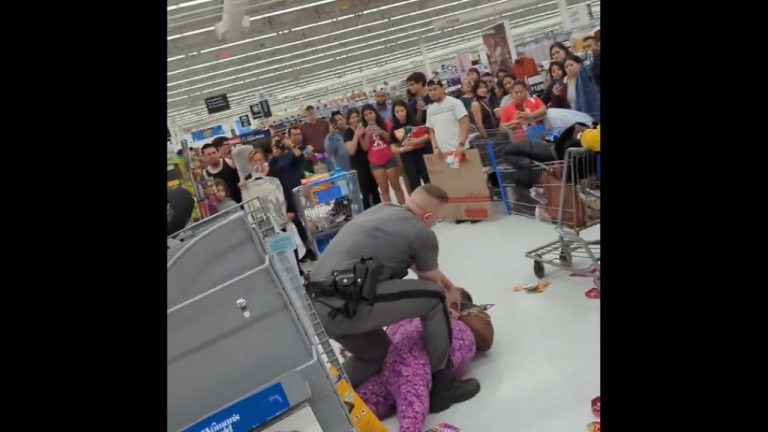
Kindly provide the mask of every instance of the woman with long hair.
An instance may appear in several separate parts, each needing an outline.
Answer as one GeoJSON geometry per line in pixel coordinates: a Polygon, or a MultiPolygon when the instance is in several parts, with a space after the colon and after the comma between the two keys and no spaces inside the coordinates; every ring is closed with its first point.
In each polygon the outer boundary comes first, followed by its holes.
{"type": "Polygon", "coordinates": [[[488,138],[489,132],[487,131],[497,129],[497,123],[494,113],[487,103],[487,99],[489,91],[485,82],[479,80],[474,83],[473,92],[475,96],[471,106],[471,119],[473,123],[477,128],[479,133],[482,138],[488,138]]]}
{"type": "Polygon", "coordinates": [[[410,193],[423,183],[427,185],[430,181],[424,159],[425,147],[430,138],[425,126],[416,126],[406,102],[400,100],[393,102],[392,111],[393,126],[390,134],[390,143],[392,143],[392,151],[400,154],[410,193]]]}
{"type": "Polygon", "coordinates": [[[593,79],[591,69],[589,65],[584,65],[582,59],[575,55],[571,54],[566,57],[565,63],[566,81],[566,87],[565,96],[571,108],[577,111],[587,114],[597,121],[600,119],[600,91],[593,79]]]}
{"type": "Polygon", "coordinates": [[[513,85],[515,81],[514,77],[510,76],[506,76],[502,79],[501,86],[503,92],[503,96],[500,103],[498,108],[496,111],[497,113],[512,101],[512,96],[511,96],[513,85]]]}
{"type": "Polygon", "coordinates": [[[550,63],[547,77],[550,83],[546,88],[542,96],[542,100],[549,108],[570,108],[565,96],[567,89],[564,79],[565,75],[565,66],[562,62],[554,61],[550,63]]]}
{"type": "Polygon", "coordinates": [[[352,108],[348,110],[346,118],[348,127],[344,135],[345,144],[350,155],[351,168],[356,171],[361,192],[364,209],[367,209],[381,202],[381,198],[378,191],[376,183],[371,171],[367,156],[368,152],[360,144],[364,140],[365,130],[360,121],[361,117],[360,112],[357,108],[352,108]]]}
{"type": "Polygon", "coordinates": [[[364,140],[360,143],[360,147],[367,151],[367,156],[371,171],[379,189],[383,202],[391,202],[390,187],[394,190],[398,203],[402,205],[405,201],[404,193],[400,184],[397,163],[389,142],[389,133],[392,128],[392,123],[384,119],[372,104],[367,104],[362,107],[362,125],[365,129],[364,140]]]}
{"type": "Polygon", "coordinates": [[[475,97],[473,87],[473,80],[467,79],[462,82],[461,91],[462,96],[458,99],[464,104],[466,111],[470,113],[471,105],[475,97]]]}

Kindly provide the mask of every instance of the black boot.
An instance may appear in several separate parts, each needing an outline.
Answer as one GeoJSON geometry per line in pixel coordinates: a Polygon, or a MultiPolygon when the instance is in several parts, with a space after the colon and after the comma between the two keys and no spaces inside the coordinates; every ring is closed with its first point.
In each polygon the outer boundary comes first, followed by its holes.
{"type": "Polygon", "coordinates": [[[453,375],[449,364],[447,367],[432,374],[432,388],[430,394],[430,413],[437,413],[445,410],[455,403],[462,402],[470,399],[476,395],[480,390],[480,384],[476,379],[472,378],[461,380],[457,380],[453,375]]]}

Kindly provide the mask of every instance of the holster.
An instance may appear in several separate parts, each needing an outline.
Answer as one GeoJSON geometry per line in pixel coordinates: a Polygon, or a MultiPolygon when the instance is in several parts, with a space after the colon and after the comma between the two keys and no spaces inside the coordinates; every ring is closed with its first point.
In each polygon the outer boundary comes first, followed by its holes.
{"type": "Polygon", "coordinates": [[[319,281],[308,282],[305,287],[307,293],[312,300],[330,308],[329,317],[333,319],[340,315],[350,319],[356,315],[358,308],[361,303],[373,304],[376,292],[376,285],[380,279],[381,267],[371,258],[363,258],[350,269],[334,271],[329,278],[319,281]],[[328,298],[338,298],[345,302],[340,306],[334,306],[323,300],[328,298]]]}

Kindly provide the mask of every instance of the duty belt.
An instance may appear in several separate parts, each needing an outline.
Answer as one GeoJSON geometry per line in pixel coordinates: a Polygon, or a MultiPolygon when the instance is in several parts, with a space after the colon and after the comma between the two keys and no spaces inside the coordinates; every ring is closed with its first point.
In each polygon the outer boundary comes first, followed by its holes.
{"type": "Polygon", "coordinates": [[[363,302],[371,304],[375,294],[375,284],[378,280],[379,268],[371,258],[362,258],[359,263],[355,264],[351,269],[334,271],[329,278],[318,281],[311,281],[306,284],[306,291],[312,300],[326,306],[331,309],[328,314],[330,318],[335,319],[338,315],[342,315],[349,319],[355,316],[359,306],[363,302]],[[339,308],[326,302],[322,298],[337,298],[345,301],[339,308]]]}

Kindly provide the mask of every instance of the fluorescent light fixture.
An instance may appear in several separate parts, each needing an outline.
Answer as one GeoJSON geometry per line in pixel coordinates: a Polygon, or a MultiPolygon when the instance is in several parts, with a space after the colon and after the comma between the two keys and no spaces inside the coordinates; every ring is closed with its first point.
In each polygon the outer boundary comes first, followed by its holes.
{"type": "Polygon", "coordinates": [[[167,11],[175,10],[178,9],[186,7],[193,6],[205,3],[212,1],[213,0],[194,0],[187,2],[181,3],[167,7],[167,11]]]}

